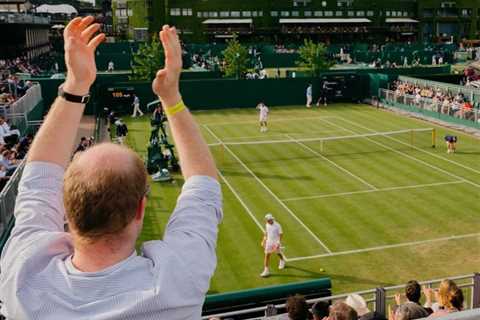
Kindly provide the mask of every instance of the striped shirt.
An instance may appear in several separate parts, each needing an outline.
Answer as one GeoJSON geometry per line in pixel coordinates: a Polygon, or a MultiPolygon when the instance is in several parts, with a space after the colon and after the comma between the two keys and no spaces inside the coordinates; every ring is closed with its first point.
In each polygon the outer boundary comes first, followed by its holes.
{"type": "Polygon", "coordinates": [[[0,313],[10,319],[200,319],[202,306],[212,276],[216,266],[216,246],[218,225],[222,217],[222,204],[220,184],[211,177],[193,176],[185,182],[175,210],[167,225],[163,241],[157,240],[144,243],[140,254],[134,253],[123,261],[99,272],[81,272],[74,267],[71,261],[73,250],[72,237],[64,231],[64,209],[62,196],[64,169],[56,165],[39,162],[27,163],[21,182],[15,210],[16,224],[2,254],[0,262],[0,299],[3,303],[0,313]]]}

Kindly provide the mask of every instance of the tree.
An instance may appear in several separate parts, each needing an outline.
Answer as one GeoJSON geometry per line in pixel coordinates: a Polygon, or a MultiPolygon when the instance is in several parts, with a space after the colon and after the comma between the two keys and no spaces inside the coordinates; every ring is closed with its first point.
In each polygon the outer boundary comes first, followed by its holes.
{"type": "Polygon", "coordinates": [[[248,50],[243,46],[239,42],[235,34],[233,38],[227,42],[227,48],[223,51],[223,55],[225,60],[225,67],[224,69],[225,77],[234,77],[238,79],[243,74],[248,70],[248,50]]]}
{"type": "Polygon", "coordinates": [[[141,44],[137,52],[133,54],[133,65],[132,67],[133,75],[130,80],[150,80],[154,79],[158,70],[163,68],[164,64],[164,54],[162,45],[158,38],[158,35],[154,35],[150,43],[141,44]]]}
{"type": "Polygon", "coordinates": [[[333,64],[327,57],[327,50],[326,46],[322,43],[315,43],[311,40],[305,39],[303,46],[299,48],[299,53],[300,59],[295,63],[300,67],[307,69],[312,76],[319,76],[321,72],[329,69],[333,64]]]}

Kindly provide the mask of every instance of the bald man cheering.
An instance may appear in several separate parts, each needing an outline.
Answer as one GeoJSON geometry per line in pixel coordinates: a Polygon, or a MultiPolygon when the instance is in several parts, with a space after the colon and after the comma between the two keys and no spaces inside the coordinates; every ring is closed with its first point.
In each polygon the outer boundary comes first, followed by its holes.
{"type": "Polygon", "coordinates": [[[222,199],[213,158],[179,92],[179,80],[182,67],[180,43],[175,28],[164,26],[159,35],[166,54],[165,68],[158,72],[152,86],[164,106],[181,161],[185,184],[165,231],[164,239],[144,243],[138,254],[134,247],[142,229],[147,199],[147,176],[142,160],[133,152],[127,148],[111,144],[100,144],[78,155],[69,163],[81,117],[89,97],[89,90],[96,77],[95,50],[105,37],[104,33],[95,36],[100,27],[91,17],[73,19],[64,30],[67,76],[51,109],[31,148],[20,184],[15,210],[16,224],[1,256],[0,291],[1,313],[9,319],[199,319],[205,295],[216,266],[216,246],[218,226],[222,216],[222,199]],[[70,232],[64,232],[65,216],[70,232]]]}

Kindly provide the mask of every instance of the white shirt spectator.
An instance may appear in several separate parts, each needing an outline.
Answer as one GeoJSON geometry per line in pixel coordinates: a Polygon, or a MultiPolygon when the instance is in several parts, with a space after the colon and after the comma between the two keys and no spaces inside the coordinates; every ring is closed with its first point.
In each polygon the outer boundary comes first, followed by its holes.
{"type": "Polygon", "coordinates": [[[64,232],[64,211],[62,195],[64,168],[50,163],[32,162],[26,165],[20,185],[15,210],[16,224],[2,254],[0,262],[0,299],[3,303],[0,311],[8,319],[110,319],[200,319],[205,295],[209,287],[209,282],[216,266],[216,253],[217,226],[222,216],[220,184],[212,178],[203,176],[192,176],[185,182],[175,210],[168,223],[163,241],[157,240],[144,243],[140,254],[133,252],[131,256],[117,264],[98,272],[80,272],[72,263],[73,246],[71,234],[64,232]]]}

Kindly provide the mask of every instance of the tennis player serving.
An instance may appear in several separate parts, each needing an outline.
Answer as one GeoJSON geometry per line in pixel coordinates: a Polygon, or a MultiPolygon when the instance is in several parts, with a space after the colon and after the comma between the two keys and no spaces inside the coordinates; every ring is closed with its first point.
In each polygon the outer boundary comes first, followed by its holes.
{"type": "Polygon", "coordinates": [[[264,261],[264,271],[259,275],[262,277],[266,277],[270,276],[269,266],[270,262],[270,258],[273,253],[275,253],[279,256],[280,260],[278,268],[281,270],[285,268],[285,258],[281,250],[281,242],[283,234],[282,228],[280,224],[276,222],[272,214],[268,213],[265,217],[266,222],[266,226],[264,236],[261,244],[264,249],[265,254],[264,261]]]}

